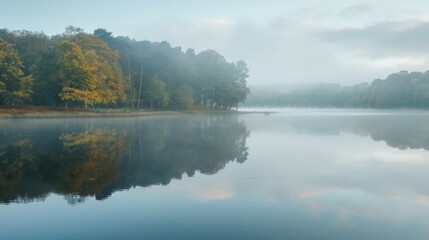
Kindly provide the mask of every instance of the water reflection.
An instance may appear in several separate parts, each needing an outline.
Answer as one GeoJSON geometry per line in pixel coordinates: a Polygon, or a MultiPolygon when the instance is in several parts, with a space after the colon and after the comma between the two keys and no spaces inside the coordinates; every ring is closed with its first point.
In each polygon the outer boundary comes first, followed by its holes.
{"type": "Polygon", "coordinates": [[[288,132],[292,132],[300,134],[323,135],[328,135],[337,136],[343,133],[350,133],[362,136],[369,136],[372,140],[384,142],[389,146],[403,150],[408,149],[424,149],[429,151],[429,118],[429,114],[409,114],[406,112],[399,112],[390,114],[346,115],[338,115],[332,114],[328,115],[308,116],[287,116],[283,115],[266,118],[262,121],[256,118],[250,119],[248,122],[252,130],[257,130],[263,128],[263,131],[270,130],[288,132]]]}
{"type": "Polygon", "coordinates": [[[349,115],[345,111],[338,114],[321,112],[302,115],[287,114],[224,116],[203,117],[195,115],[133,119],[84,119],[0,121],[0,198],[2,203],[46,200],[41,203],[0,205],[0,211],[4,216],[0,233],[0,239],[117,239],[126,236],[130,239],[187,239],[191,238],[222,239],[429,239],[429,193],[426,183],[429,179],[428,127],[429,115],[425,113],[409,114],[405,112],[349,115]],[[116,192],[135,186],[144,186],[128,191],[116,192]],[[84,201],[71,207],[63,198],[72,204],[84,201]],[[147,187],[168,184],[168,187],[147,187]],[[95,200],[110,198],[102,203],[95,200]],[[246,164],[230,164],[234,161],[246,164]]]}
{"type": "Polygon", "coordinates": [[[299,216],[309,216],[304,224],[313,223],[331,230],[327,237],[314,236],[310,239],[427,239],[428,234],[429,192],[427,187],[429,164],[428,138],[429,134],[429,116],[426,112],[417,114],[398,111],[397,113],[356,115],[320,115],[303,116],[282,114],[266,117],[248,116],[246,120],[247,125],[252,131],[252,137],[248,140],[251,151],[251,158],[246,167],[250,165],[259,171],[255,174],[260,180],[252,182],[252,189],[241,190],[242,186],[235,188],[235,195],[264,195],[273,202],[292,202],[299,206],[293,209],[304,209],[308,213],[299,216]],[[269,157],[271,166],[255,165],[254,158],[261,159],[264,155],[269,157]],[[269,136],[271,144],[259,147],[269,136]],[[371,233],[366,237],[360,236],[361,232],[371,233]],[[343,237],[332,237],[342,233],[343,237]]]}
{"type": "Polygon", "coordinates": [[[180,179],[184,173],[192,177],[196,171],[206,174],[213,174],[224,168],[231,160],[242,164],[248,157],[246,142],[249,132],[245,124],[233,116],[177,116],[175,117],[160,117],[140,119],[111,119],[107,120],[91,119],[35,120],[5,120],[1,122],[0,149],[0,203],[42,201],[52,192],[62,194],[71,205],[83,201],[86,197],[94,196],[98,199],[106,198],[116,191],[136,186],[166,185],[173,179],[180,179]]]}

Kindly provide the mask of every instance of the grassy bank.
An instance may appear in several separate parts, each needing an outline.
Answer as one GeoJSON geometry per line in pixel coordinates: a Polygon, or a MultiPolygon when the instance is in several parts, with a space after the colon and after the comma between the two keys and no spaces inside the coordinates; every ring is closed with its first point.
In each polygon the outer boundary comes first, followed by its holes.
{"type": "Polygon", "coordinates": [[[133,109],[93,109],[71,108],[67,109],[61,108],[53,108],[30,106],[23,107],[0,107],[0,119],[17,118],[62,118],[91,117],[89,118],[98,117],[129,117],[146,116],[163,115],[186,114],[237,114],[238,112],[234,110],[213,109],[202,107],[197,107],[190,109],[157,110],[147,109],[141,109],[137,110],[133,109]]]}
{"type": "Polygon", "coordinates": [[[64,118],[87,117],[133,117],[140,116],[163,115],[170,115],[182,113],[179,111],[172,111],[168,110],[158,111],[147,109],[136,110],[128,109],[75,109],[53,108],[39,107],[28,106],[24,107],[0,107],[0,119],[11,118],[64,118]]]}

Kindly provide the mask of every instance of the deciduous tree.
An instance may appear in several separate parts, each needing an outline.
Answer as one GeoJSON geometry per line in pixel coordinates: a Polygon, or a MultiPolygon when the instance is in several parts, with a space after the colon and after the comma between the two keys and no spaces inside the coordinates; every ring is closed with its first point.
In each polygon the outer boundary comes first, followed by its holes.
{"type": "Polygon", "coordinates": [[[33,80],[31,75],[24,76],[23,67],[20,57],[17,51],[12,44],[7,43],[7,42],[0,38],[0,98],[2,103],[8,105],[13,105],[17,104],[22,103],[26,100],[30,99],[32,92],[32,88],[33,80]]]}

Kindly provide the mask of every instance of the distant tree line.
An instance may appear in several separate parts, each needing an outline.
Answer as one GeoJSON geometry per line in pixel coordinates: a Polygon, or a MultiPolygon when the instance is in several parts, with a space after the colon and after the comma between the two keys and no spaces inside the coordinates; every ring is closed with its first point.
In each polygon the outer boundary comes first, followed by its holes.
{"type": "Polygon", "coordinates": [[[369,83],[362,83],[350,86],[342,86],[339,84],[322,84],[304,87],[295,89],[286,93],[282,93],[269,90],[264,90],[252,89],[252,93],[245,104],[249,106],[280,106],[303,107],[350,107],[373,108],[429,108],[429,71],[425,72],[414,72],[402,71],[390,75],[385,79],[377,79],[369,83]]]}
{"type": "Polygon", "coordinates": [[[88,107],[167,108],[190,108],[196,106],[229,109],[244,101],[249,91],[247,87],[248,69],[245,61],[227,62],[223,56],[213,50],[206,50],[196,54],[192,48],[184,51],[179,47],[171,47],[168,42],[137,41],[126,37],[114,36],[105,29],[96,29],[93,34],[85,33],[83,29],[69,26],[63,34],[48,36],[41,32],[0,30],[0,105],[17,105],[28,104],[52,107],[88,107]]]}

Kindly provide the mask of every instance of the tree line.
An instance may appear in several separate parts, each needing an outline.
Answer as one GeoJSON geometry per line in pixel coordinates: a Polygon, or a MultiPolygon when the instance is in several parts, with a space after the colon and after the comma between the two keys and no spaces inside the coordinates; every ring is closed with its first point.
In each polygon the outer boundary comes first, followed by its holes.
{"type": "Polygon", "coordinates": [[[402,71],[390,75],[385,79],[377,79],[369,83],[362,83],[349,86],[342,86],[339,84],[321,84],[298,88],[292,90],[286,93],[277,92],[270,90],[253,88],[252,93],[246,102],[246,105],[253,106],[280,106],[303,107],[349,107],[372,108],[429,108],[429,71],[425,72],[414,72],[402,71]]]}
{"type": "Polygon", "coordinates": [[[121,36],[113,36],[111,32],[104,29],[97,29],[92,34],[86,33],[83,29],[70,26],[61,34],[48,36],[42,32],[35,32],[23,30],[15,31],[0,28],[0,105],[24,105],[28,104],[52,107],[71,107],[140,108],[191,108],[195,106],[204,106],[215,108],[229,109],[244,101],[249,91],[247,85],[248,69],[245,61],[227,62],[225,58],[214,50],[206,50],[196,54],[193,49],[183,50],[179,47],[173,47],[166,41],[161,42],[139,41],[121,36]]]}

